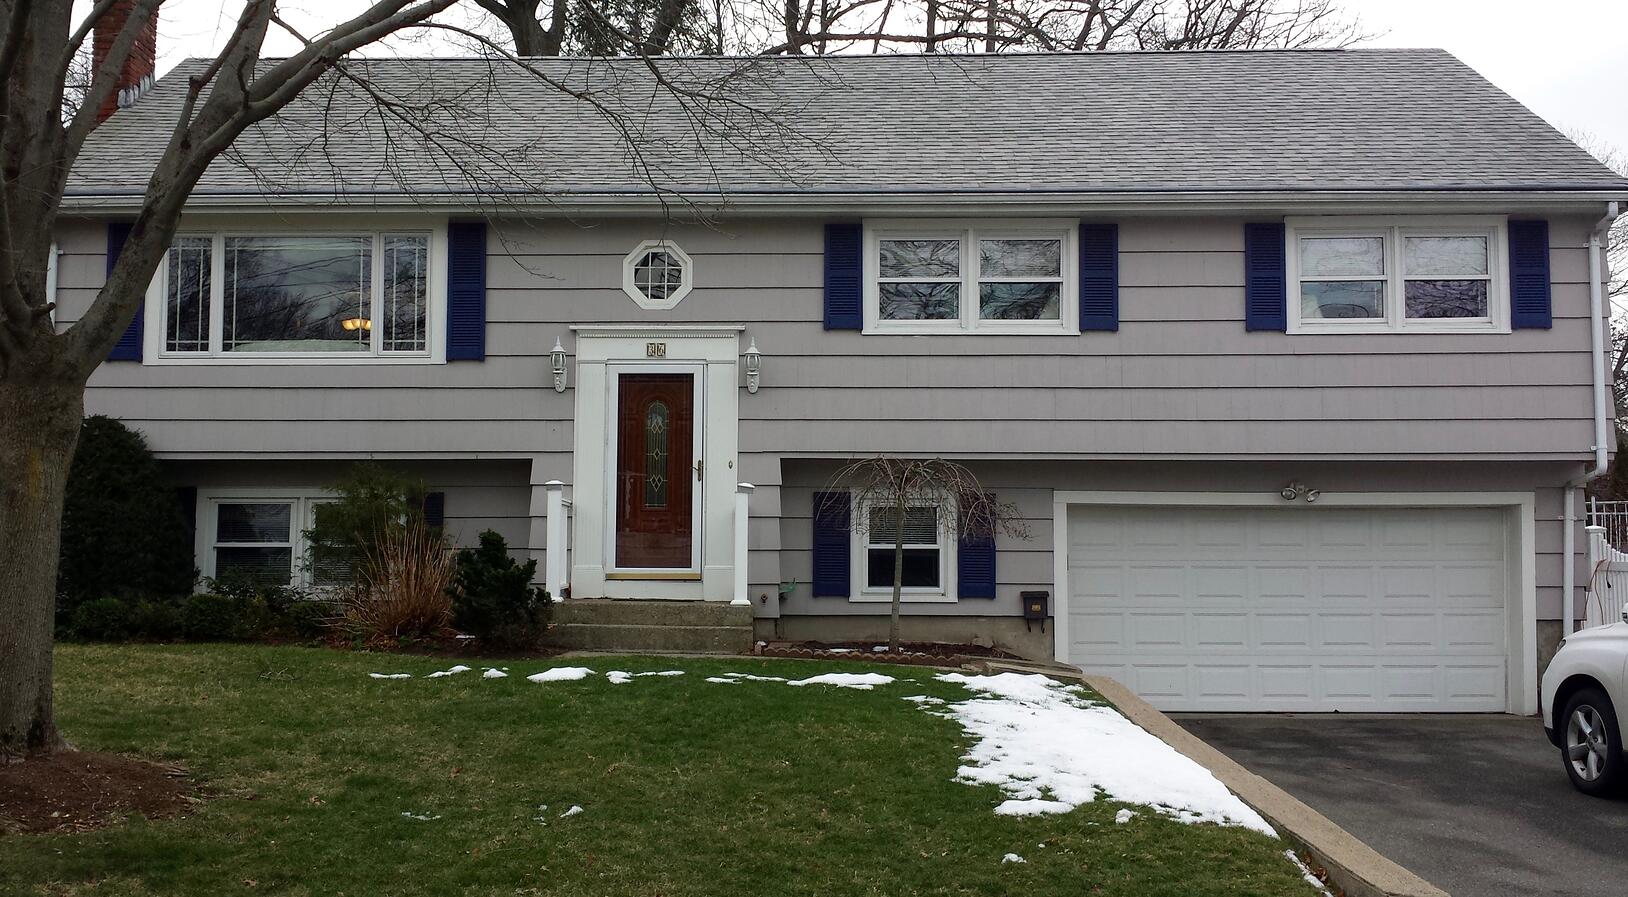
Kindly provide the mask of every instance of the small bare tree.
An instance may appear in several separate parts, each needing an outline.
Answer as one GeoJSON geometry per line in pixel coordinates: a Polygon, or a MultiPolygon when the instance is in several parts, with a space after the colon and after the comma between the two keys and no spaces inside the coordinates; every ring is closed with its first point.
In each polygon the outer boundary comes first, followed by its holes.
{"type": "Polygon", "coordinates": [[[847,463],[832,477],[830,494],[853,500],[858,511],[853,524],[857,532],[867,536],[880,527],[893,541],[892,588],[888,650],[896,652],[900,649],[900,621],[904,578],[907,524],[912,508],[933,508],[935,533],[954,539],[993,539],[999,534],[1027,540],[1028,528],[1014,505],[1001,503],[983,487],[976,475],[962,464],[937,458],[905,458],[883,455],[847,463]]]}

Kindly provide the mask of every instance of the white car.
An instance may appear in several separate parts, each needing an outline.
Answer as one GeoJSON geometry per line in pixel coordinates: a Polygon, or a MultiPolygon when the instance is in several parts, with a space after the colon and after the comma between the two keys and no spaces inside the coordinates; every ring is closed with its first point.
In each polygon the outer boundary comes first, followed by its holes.
{"type": "Polygon", "coordinates": [[[1619,708],[1628,712],[1628,609],[1622,622],[1586,629],[1566,636],[1543,675],[1539,711],[1549,740],[1560,749],[1565,769],[1576,789],[1593,796],[1621,792],[1628,783],[1628,757],[1624,751],[1624,730],[1619,718],[1619,708]]]}

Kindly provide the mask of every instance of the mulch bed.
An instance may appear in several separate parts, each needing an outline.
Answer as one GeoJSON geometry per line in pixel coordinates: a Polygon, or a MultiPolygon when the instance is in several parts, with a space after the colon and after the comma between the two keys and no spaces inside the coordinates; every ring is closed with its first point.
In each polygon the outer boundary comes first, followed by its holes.
{"type": "Polygon", "coordinates": [[[185,814],[195,802],[184,770],[114,754],[64,751],[42,758],[32,758],[19,763],[0,764],[0,833],[70,831],[83,831],[116,822],[131,814],[138,814],[152,820],[185,814]]]}
{"type": "Polygon", "coordinates": [[[986,658],[1021,659],[1014,655],[999,649],[975,645],[932,642],[901,642],[899,652],[877,651],[875,642],[828,643],[816,642],[771,642],[760,646],[754,653],[767,657],[837,660],[854,660],[909,665],[936,666],[959,666],[973,659],[986,658]]]}

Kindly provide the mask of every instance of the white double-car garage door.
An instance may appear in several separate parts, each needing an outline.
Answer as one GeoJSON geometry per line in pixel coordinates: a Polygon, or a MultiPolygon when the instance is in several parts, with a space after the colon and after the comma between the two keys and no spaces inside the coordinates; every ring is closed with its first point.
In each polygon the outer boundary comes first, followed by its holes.
{"type": "Polygon", "coordinates": [[[1478,507],[1214,507],[1087,504],[1066,506],[1066,616],[1058,648],[1088,672],[1112,675],[1160,709],[1226,711],[1505,711],[1508,699],[1511,588],[1509,516],[1505,509],[1478,507]]]}

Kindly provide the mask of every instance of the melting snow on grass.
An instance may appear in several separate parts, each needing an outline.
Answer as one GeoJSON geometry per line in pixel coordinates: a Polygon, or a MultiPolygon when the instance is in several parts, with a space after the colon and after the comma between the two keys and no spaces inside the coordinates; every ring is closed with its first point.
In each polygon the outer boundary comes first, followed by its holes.
{"type": "Polygon", "coordinates": [[[626,671],[614,670],[605,674],[608,681],[612,684],[618,685],[632,682],[635,678],[650,677],[667,677],[684,675],[684,671],[680,670],[655,671],[651,672],[631,673],[626,671]]]}
{"type": "Polygon", "coordinates": [[[433,821],[442,818],[440,815],[416,814],[409,811],[403,811],[400,816],[417,821],[433,821]]]}
{"type": "Polygon", "coordinates": [[[573,805],[559,816],[561,818],[565,818],[575,816],[585,811],[580,805],[573,805]]]}
{"type": "Polygon", "coordinates": [[[1026,863],[1026,860],[1021,856],[1014,853],[1006,853],[1003,857],[1001,861],[1003,864],[1010,863],[1017,863],[1019,864],[1026,863]]]}
{"type": "Polygon", "coordinates": [[[1078,690],[1037,674],[1005,673],[983,677],[944,672],[935,679],[962,685],[978,695],[972,699],[937,707],[919,701],[924,710],[957,720],[974,740],[957,775],[962,782],[997,785],[1009,798],[995,809],[1003,816],[1066,812],[1101,795],[1122,802],[1145,805],[1164,815],[1186,823],[1208,822],[1241,826],[1275,836],[1265,820],[1229,792],[1211,773],[1105,705],[1092,703],[1078,696],[1078,690]]]}
{"type": "Polygon", "coordinates": [[[1295,865],[1302,875],[1303,879],[1325,897],[1332,897],[1332,893],[1327,887],[1300,858],[1293,850],[1284,850],[1284,856],[1295,865]]]}
{"type": "Polygon", "coordinates": [[[487,679],[492,679],[505,678],[509,675],[505,671],[494,668],[488,668],[482,673],[482,678],[487,679]]]}
{"type": "Polygon", "coordinates": [[[372,679],[391,680],[396,680],[412,678],[410,673],[390,673],[388,674],[375,672],[371,672],[367,675],[372,679]]]}
{"type": "Polygon", "coordinates": [[[526,677],[528,681],[539,683],[548,682],[581,680],[594,673],[591,669],[583,667],[556,667],[526,677]]]}
{"type": "Polygon", "coordinates": [[[894,677],[875,673],[828,673],[790,682],[785,683],[792,686],[825,685],[864,690],[870,690],[876,686],[889,684],[895,681],[894,677]]]}
{"type": "Polygon", "coordinates": [[[461,665],[455,665],[445,670],[430,673],[426,678],[439,678],[453,675],[464,672],[470,671],[471,667],[459,664],[461,665]]]}

